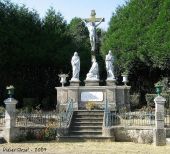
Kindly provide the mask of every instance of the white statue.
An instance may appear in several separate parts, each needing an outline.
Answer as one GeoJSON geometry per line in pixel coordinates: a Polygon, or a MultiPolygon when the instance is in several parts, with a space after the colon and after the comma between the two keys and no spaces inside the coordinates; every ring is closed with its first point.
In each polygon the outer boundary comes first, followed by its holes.
{"type": "Polygon", "coordinates": [[[72,67],[72,76],[71,81],[79,81],[79,77],[80,67],[80,59],[77,52],[74,52],[74,56],[73,56],[71,61],[72,67]]]}
{"type": "Polygon", "coordinates": [[[92,65],[86,77],[86,80],[99,80],[99,72],[98,63],[97,63],[95,58],[93,58],[92,63],[92,65]]]}
{"type": "Polygon", "coordinates": [[[89,33],[91,47],[91,51],[93,51],[93,53],[96,49],[96,40],[97,36],[96,35],[96,27],[99,26],[104,19],[105,18],[101,18],[101,19],[98,24],[95,24],[95,22],[86,22],[85,20],[81,20],[84,22],[88,29],[89,33]]]}
{"type": "Polygon", "coordinates": [[[105,60],[106,66],[107,76],[107,80],[114,80],[115,78],[114,74],[114,70],[113,66],[114,58],[110,49],[109,52],[106,56],[105,60]]]}

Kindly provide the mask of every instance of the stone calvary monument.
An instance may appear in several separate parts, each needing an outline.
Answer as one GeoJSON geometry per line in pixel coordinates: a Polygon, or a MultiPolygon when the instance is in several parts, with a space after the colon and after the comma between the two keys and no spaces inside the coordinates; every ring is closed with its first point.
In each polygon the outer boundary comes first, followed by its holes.
{"type": "Polygon", "coordinates": [[[85,86],[80,86],[79,74],[80,70],[80,59],[77,52],[75,52],[71,60],[72,70],[72,77],[70,81],[70,86],[64,87],[65,86],[60,87],[56,87],[57,93],[57,107],[60,111],[66,108],[68,100],[72,99],[74,103],[73,102],[73,106],[74,110],[79,110],[86,109],[86,103],[91,102],[93,102],[97,108],[103,110],[106,100],[108,104],[110,110],[115,110],[117,106],[118,107],[125,105],[126,107],[130,108],[129,98],[129,94],[130,86],[125,85],[123,86],[117,86],[115,83],[116,80],[114,74],[114,69],[113,65],[114,61],[114,56],[113,56],[111,51],[108,52],[105,59],[106,70],[107,72],[106,86],[99,86],[100,79],[99,72],[99,67],[95,57],[96,45],[96,27],[104,21],[104,18],[96,18],[95,15],[96,15],[95,10],[91,10],[91,18],[83,19],[83,21],[88,27],[91,46],[92,59],[92,63],[91,67],[87,73],[86,78],[84,81],[85,82],[85,86]],[[94,23],[98,22],[98,24],[94,23]]]}

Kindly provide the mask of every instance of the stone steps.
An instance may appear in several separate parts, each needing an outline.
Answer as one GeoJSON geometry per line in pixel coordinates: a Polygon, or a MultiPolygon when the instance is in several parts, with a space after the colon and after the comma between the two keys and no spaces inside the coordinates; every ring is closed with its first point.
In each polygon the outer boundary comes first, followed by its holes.
{"type": "Polygon", "coordinates": [[[103,121],[103,119],[98,119],[94,118],[94,119],[89,118],[91,119],[83,118],[74,118],[73,120],[77,122],[81,122],[88,123],[94,122],[92,123],[98,122],[102,123],[103,121]]]}
{"type": "Polygon", "coordinates": [[[90,139],[94,139],[99,138],[97,139],[102,139],[102,134],[103,116],[104,115],[103,111],[99,111],[98,110],[94,111],[76,111],[74,112],[72,121],[71,126],[69,132],[69,138],[79,138],[84,139],[82,138],[90,139]]]}
{"type": "Polygon", "coordinates": [[[102,135],[102,131],[93,131],[85,130],[87,131],[83,130],[78,130],[80,131],[71,131],[70,136],[82,135],[83,136],[97,136],[97,135],[101,136],[102,135]]]}
{"type": "Polygon", "coordinates": [[[102,141],[107,142],[113,141],[116,140],[112,137],[104,137],[100,135],[93,135],[95,136],[89,135],[91,136],[87,135],[78,135],[74,136],[63,136],[59,138],[56,139],[60,142],[81,142],[90,141],[95,142],[93,141],[98,142],[104,142],[102,141]]]}
{"type": "MultiPolygon", "coordinates": [[[[94,115],[76,115],[75,114],[76,118],[88,118],[86,119],[92,118],[90,117],[94,115]]],[[[95,115],[95,117],[93,118],[100,119],[101,117],[102,116],[103,118],[103,115],[99,115],[95,115]]]]}
{"type": "Polygon", "coordinates": [[[93,115],[99,116],[103,116],[104,114],[104,112],[100,110],[87,111],[85,110],[81,110],[77,111],[74,111],[74,115],[78,115],[76,116],[80,115],[84,115],[91,116],[89,115],[95,116],[93,115]]]}
{"type": "Polygon", "coordinates": [[[80,126],[102,126],[103,122],[74,122],[74,126],[77,126],[75,127],[80,126]]]}
{"type": "Polygon", "coordinates": [[[99,126],[75,126],[70,128],[72,129],[70,130],[75,131],[75,130],[78,131],[94,131],[95,128],[95,131],[102,131],[102,128],[99,126]]]}

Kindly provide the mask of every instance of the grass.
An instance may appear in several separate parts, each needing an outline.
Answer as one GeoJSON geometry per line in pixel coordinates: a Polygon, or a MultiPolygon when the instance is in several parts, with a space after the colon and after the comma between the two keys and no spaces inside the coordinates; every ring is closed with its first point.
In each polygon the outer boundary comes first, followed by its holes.
{"type": "MultiPolygon", "coordinates": [[[[30,143],[32,142],[26,143],[19,143],[1,144],[0,147],[0,154],[4,153],[3,152],[3,148],[9,148],[16,149],[21,147],[22,148],[28,149],[29,147],[29,152],[27,153],[35,153],[54,154],[161,154],[159,153],[165,154],[169,154],[170,152],[170,145],[163,146],[159,147],[153,146],[155,145],[140,144],[128,142],[74,142],[76,143],[70,142],[51,142],[47,143],[43,142],[38,142],[30,143]],[[40,151],[35,151],[38,150],[40,151]]],[[[11,153],[15,154],[15,152],[11,153]]]]}

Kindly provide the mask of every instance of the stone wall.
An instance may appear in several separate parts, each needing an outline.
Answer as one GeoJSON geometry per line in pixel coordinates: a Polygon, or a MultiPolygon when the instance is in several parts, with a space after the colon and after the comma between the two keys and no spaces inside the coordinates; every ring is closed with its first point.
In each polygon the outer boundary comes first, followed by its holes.
{"type": "MultiPolygon", "coordinates": [[[[17,142],[27,140],[34,140],[34,139],[38,140],[42,140],[42,137],[39,135],[44,135],[46,128],[47,127],[14,127],[12,131],[10,132],[12,132],[11,136],[12,140],[9,142],[17,142]]],[[[55,128],[51,128],[49,129],[53,129],[54,133],[56,130],[55,128]]],[[[54,137],[54,139],[56,135],[55,133],[54,137]]],[[[5,129],[4,132],[5,134],[5,129]]]]}
{"type": "MultiPolygon", "coordinates": [[[[39,135],[45,132],[45,131],[47,127],[15,127],[9,132],[11,132],[10,134],[10,138],[11,138],[10,142],[18,142],[26,140],[29,140],[29,139],[26,138],[30,138],[31,141],[32,140],[36,139],[37,140],[42,140],[39,135]],[[31,135],[33,135],[35,136],[31,138],[31,135]],[[30,136],[30,137],[28,136],[29,134],[30,136]]],[[[51,129],[55,132],[54,139],[57,137],[59,137],[63,136],[68,135],[68,128],[49,128],[51,129]]],[[[2,136],[7,136],[9,133],[7,129],[3,129],[1,132],[1,136],[4,137],[2,136]]]]}
{"type": "Polygon", "coordinates": [[[128,86],[69,86],[67,87],[56,87],[57,93],[57,108],[59,108],[59,111],[66,107],[68,100],[71,99],[73,100],[74,104],[73,103],[74,110],[81,109],[85,109],[85,105],[88,101],[85,102],[81,100],[81,93],[84,92],[102,92],[103,96],[103,99],[99,101],[94,101],[99,108],[103,109],[106,101],[108,101],[109,104],[108,105],[110,109],[110,110],[114,111],[116,108],[117,107],[124,105],[126,105],[130,110],[129,93],[130,87],[128,86]]]}
{"type": "Polygon", "coordinates": [[[165,128],[166,132],[166,137],[169,138],[170,138],[170,128],[165,128]]]}
{"type": "Polygon", "coordinates": [[[130,142],[140,143],[145,144],[149,144],[153,143],[153,128],[151,127],[127,127],[129,128],[121,127],[110,127],[110,133],[107,134],[112,134],[115,139],[115,141],[130,142]]]}

